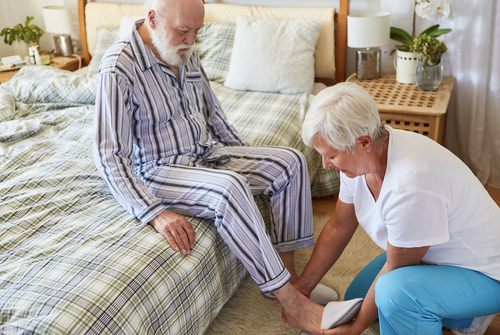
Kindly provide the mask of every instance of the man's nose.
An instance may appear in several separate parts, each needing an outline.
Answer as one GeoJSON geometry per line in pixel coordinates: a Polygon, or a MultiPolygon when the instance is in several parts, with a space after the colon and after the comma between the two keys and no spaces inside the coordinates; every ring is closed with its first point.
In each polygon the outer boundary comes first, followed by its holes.
{"type": "Polygon", "coordinates": [[[191,45],[193,45],[195,42],[197,35],[198,34],[194,31],[192,31],[188,33],[184,41],[184,43],[191,45]]]}

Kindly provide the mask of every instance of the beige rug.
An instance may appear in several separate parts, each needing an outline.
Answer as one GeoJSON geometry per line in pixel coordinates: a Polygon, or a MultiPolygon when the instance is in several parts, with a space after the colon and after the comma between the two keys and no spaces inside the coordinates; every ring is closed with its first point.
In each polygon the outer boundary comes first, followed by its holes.
{"type": "MultiPolygon", "coordinates": [[[[289,326],[281,321],[281,308],[269,300],[263,298],[254,281],[248,275],[236,293],[226,304],[207,330],[206,335],[241,335],[252,334],[295,335],[300,334],[300,330],[289,326]]],[[[384,251],[371,241],[362,228],[358,227],[356,233],[344,252],[337,262],[323,279],[321,283],[337,290],[341,296],[341,301],[347,288],[355,276],[372,260],[384,251]]],[[[302,271],[312,252],[313,247],[300,249],[296,253],[296,265],[298,273],[302,271]]],[[[329,217],[325,216],[314,216],[314,232],[316,239],[329,217]]],[[[364,331],[362,335],[379,335],[378,323],[374,322],[368,329],[364,331]]]]}

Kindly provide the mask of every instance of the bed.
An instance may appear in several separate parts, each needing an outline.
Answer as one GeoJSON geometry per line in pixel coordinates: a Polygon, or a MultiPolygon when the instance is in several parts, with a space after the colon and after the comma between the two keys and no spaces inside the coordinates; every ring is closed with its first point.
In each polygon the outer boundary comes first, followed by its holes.
{"type": "MultiPolygon", "coordinates": [[[[108,46],[116,40],[121,18],[127,16],[142,15],[143,5],[129,5],[94,3],[78,0],[84,65],[89,65],[85,73],[77,74],[48,67],[26,66],[8,83],[0,85],[0,334],[202,334],[248,273],[224,243],[209,220],[188,217],[197,233],[195,248],[189,257],[174,252],[165,240],[149,225],[142,225],[118,204],[97,172],[92,159],[92,129],[98,61],[108,46]]],[[[298,148],[307,157],[314,197],[334,194],[338,189],[338,178],[336,174],[320,172],[320,157],[300,141],[300,126],[313,94],[287,94],[234,90],[225,86],[223,81],[213,80],[211,84],[229,119],[249,142],[255,145],[283,145],[298,148]]],[[[321,45],[331,54],[324,63],[314,63],[317,80],[330,85],[343,79],[345,66],[345,28],[349,1],[341,0],[339,14],[332,8],[325,8],[330,22],[322,23],[320,37],[327,28],[331,41],[321,45]],[[335,58],[333,43],[333,13],[339,26],[335,58]]],[[[281,17],[282,9],[206,4],[206,22],[227,23],[234,29],[235,13],[243,11],[276,19],[290,19],[294,17],[281,17]]],[[[211,48],[203,38],[211,40],[213,33],[202,32],[197,42],[200,55],[207,55],[205,61],[215,77],[222,71],[220,65],[230,60],[215,60],[209,56],[211,48]]],[[[266,219],[266,199],[256,197],[256,201],[266,219]]],[[[286,11],[296,17],[302,15],[305,9],[286,11]]],[[[310,9],[316,13],[324,14],[321,9],[310,9]]]]}

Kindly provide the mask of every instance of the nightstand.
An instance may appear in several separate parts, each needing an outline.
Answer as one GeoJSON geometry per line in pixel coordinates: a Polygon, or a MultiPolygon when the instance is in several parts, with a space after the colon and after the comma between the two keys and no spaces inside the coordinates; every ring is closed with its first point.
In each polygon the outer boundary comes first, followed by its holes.
{"type": "Polygon", "coordinates": [[[386,124],[396,129],[401,129],[418,133],[426,136],[444,145],[447,114],[456,79],[452,77],[444,77],[442,82],[436,91],[425,91],[419,90],[416,84],[402,84],[396,81],[395,75],[382,75],[381,78],[370,80],[359,80],[354,76],[347,80],[361,86],[369,92],[376,102],[378,107],[380,116],[384,124],[386,124]]]}
{"type": "MultiPolygon", "coordinates": [[[[66,57],[56,56],[51,54],[50,62],[49,66],[65,70],[72,71],[78,70],[79,66],[79,59],[75,57],[66,57]]],[[[0,84],[8,81],[20,70],[13,70],[9,71],[4,71],[0,72],[0,84]]],[[[40,66],[45,66],[44,64],[40,66]]]]}

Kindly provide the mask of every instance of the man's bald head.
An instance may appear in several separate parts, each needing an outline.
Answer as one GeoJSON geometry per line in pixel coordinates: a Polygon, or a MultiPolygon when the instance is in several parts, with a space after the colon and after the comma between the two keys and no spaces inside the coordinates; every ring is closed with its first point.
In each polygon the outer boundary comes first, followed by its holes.
{"type": "Polygon", "coordinates": [[[144,4],[145,8],[146,16],[148,16],[149,10],[154,10],[159,17],[166,18],[169,13],[183,12],[186,13],[194,13],[202,11],[204,16],[204,8],[202,0],[145,0],[144,4]]]}
{"type": "Polygon", "coordinates": [[[199,29],[202,27],[204,18],[204,6],[202,0],[146,0],[147,18],[145,24],[146,25],[154,47],[161,59],[170,65],[179,66],[187,64],[194,50],[194,43],[199,29]]]}

